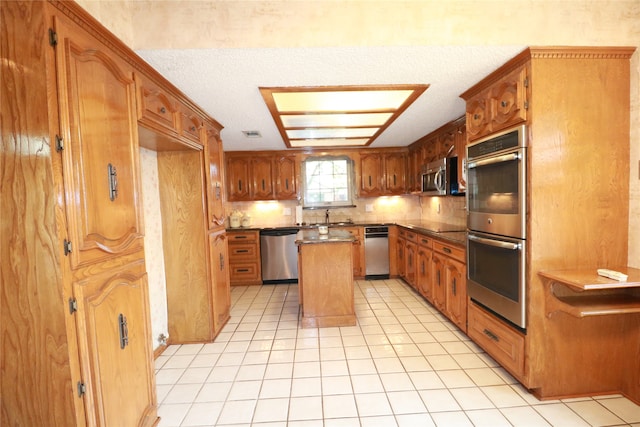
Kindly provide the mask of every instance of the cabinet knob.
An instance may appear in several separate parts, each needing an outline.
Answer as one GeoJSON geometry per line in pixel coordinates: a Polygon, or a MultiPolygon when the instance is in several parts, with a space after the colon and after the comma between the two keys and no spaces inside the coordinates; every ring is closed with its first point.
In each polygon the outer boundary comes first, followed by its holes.
{"type": "Polygon", "coordinates": [[[166,113],[166,109],[165,107],[161,107],[159,111],[160,111],[160,113],[164,114],[166,113]]]}
{"type": "Polygon", "coordinates": [[[194,132],[196,131],[196,127],[195,126],[191,126],[190,129],[193,133],[194,132]]]}
{"type": "Polygon", "coordinates": [[[478,114],[474,114],[473,117],[474,120],[478,120],[480,117],[480,115],[478,114]]]}
{"type": "Polygon", "coordinates": [[[505,108],[508,106],[508,102],[506,101],[501,101],[501,105],[504,109],[505,108]]]}

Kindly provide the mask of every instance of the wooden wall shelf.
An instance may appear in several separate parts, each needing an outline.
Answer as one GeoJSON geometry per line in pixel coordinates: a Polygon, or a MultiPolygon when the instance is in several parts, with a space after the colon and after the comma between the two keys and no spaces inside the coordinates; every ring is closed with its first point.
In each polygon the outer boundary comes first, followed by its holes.
{"type": "Polygon", "coordinates": [[[546,298],[546,311],[547,317],[551,317],[554,313],[564,312],[578,318],[605,315],[616,315],[640,313],[640,269],[624,267],[614,269],[629,275],[627,281],[622,282],[597,275],[596,269],[582,269],[546,272],[542,270],[539,274],[548,287],[546,298]]]}

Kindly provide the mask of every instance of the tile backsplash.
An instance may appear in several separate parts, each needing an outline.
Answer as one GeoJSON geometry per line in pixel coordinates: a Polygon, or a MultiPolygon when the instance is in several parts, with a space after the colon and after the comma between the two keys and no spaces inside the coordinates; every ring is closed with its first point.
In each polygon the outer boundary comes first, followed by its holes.
{"type": "MultiPolygon", "coordinates": [[[[345,221],[381,223],[385,222],[428,221],[434,221],[462,225],[466,224],[465,207],[465,197],[428,197],[412,195],[396,196],[357,199],[356,207],[329,209],[330,222],[338,222],[345,221]]],[[[266,201],[262,202],[229,202],[225,205],[227,216],[234,210],[240,211],[251,218],[251,226],[263,226],[268,227],[294,225],[296,221],[295,212],[298,201],[266,201]]],[[[325,221],[325,209],[317,210],[303,210],[302,218],[304,223],[317,223],[325,221]]]]}

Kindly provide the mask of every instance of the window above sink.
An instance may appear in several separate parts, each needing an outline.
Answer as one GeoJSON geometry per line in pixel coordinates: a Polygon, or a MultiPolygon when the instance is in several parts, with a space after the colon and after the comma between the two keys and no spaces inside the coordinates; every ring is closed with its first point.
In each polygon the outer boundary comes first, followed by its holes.
{"type": "Polygon", "coordinates": [[[309,157],[302,162],[302,175],[303,209],[325,209],[337,207],[348,207],[354,205],[354,169],[353,160],[346,156],[323,156],[319,157],[309,157]]]}

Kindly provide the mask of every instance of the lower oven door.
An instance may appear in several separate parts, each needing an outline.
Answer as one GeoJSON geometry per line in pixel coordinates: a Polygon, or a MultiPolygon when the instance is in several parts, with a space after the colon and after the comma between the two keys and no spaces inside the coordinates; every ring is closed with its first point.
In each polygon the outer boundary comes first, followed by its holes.
{"type": "Polygon", "coordinates": [[[469,231],[467,245],[467,267],[468,291],[470,298],[484,306],[520,328],[526,329],[525,260],[525,240],[469,231]]]}

